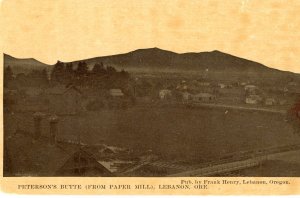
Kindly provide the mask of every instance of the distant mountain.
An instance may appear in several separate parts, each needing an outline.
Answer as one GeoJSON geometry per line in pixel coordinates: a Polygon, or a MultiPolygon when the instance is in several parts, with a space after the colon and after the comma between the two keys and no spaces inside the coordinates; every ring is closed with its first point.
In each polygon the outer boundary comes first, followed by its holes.
{"type": "MultiPolygon", "coordinates": [[[[128,53],[108,56],[98,57],[83,60],[91,67],[96,63],[102,62],[106,65],[110,65],[120,69],[120,68],[129,69],[132,71],[136,70],[143,71],[143,70],[147,71],[151,70],[156,71],[162,70],[196,71],[220,72],[225,74],[234,73],[253,75],[270,74],[278,76],[283,75],[281,74],[297,75],[290,72],[285,72],[277,70],[256,62],[241,58],[215,50],[210,52],[188,53],[183,53],[181,54],[156,48],[150,48],[146,49],[139,49],[128,53]]],[[[34,59],[17,59],[8,55],[4,55],[5,66],[10,65],[13,67],[40,68],[44,68],[48,66],[34,59]]],[[[80,60],[72,62],[76,64],[80,60]]]]}
{"type": "Polygon", "coordinates": [[[124,54],[109,56],[93,58],[84,60],[90,65],[98,62],[102,62],[105,64],[109,64],[117,66],[121,66],[125,68],[146,68],[165,69],[169,69],[202,71],[208,69],[212,71],[224,71],[249,72],[253,72],[270,71],[271,69],[259,63],[254,62],[227,54],[219,51],[206,52],[194,53],[186,53],[180,54],[169,51],[164,50],[157,48],[151,48],[147,49],[141,49],[137,50],[124,54]]]}
{"type": "MultiPolygon", "coordinates": [[[[149,48],[147,49],[139,49],[128,53],[109,56],[97,57],[83,60],[87,62],[87,64],[91,66],[98,62],[102,62],[106,65],[110,65],[114,66],[118,68],[131,69],[136,69],[140,71],[144,70],[148,71],[152,69],[156,71],[162,70],[197,71],[206,71],[207,69],[211,72],[228,72],[252,74],[261,73],[269,73],[278,74],[283,72],[276,69],[270,68],[262,64],[256,62],[241,58],[225,53],[216,50],[211,52],[187,53],[183,53],[181,54],[157,48],[149,48]]],[[[77,64],[77,61],[73,62],[77,64]]],[[[292,72],[285,72],[288,73],[292,72]]]]}
{"type": "Polygon", "coordinates": [[[7,67],[8,65],[12,67],[12,68],[15,73],[19,73],[23,72],[26,73],[33,69],[38,69],[36,70],[45,69],[43,68],[49,69],[49,65],[43,63],[36,60],[32,58],[19,59],[6,54],[4,54],[4,66],[7,67]]]}

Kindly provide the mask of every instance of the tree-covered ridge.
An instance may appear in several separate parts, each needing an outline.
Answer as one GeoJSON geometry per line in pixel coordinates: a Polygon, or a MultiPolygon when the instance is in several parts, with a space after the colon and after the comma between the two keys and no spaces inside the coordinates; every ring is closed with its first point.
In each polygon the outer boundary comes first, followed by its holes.
{"type": "Polygon", "coordinates": [[[4,86],[26,86],[41,87],[58,84],[62,84],[66,85],[71,83],[77,86],[83,87],[84,86],[89,87],[112,88],[123,88],[128,86],[129,80],[129,73],[123,70],[119,71],[111,66],[105,66],[102,62],[94,64],[93,68],[89,70],[87,63],[83,61],[78,62],[76,65],[72,63],[64,63],[59,61],[53,66],[52,70],[42,69],[44,70],[31,70],[28,74],[22,73],[14,74],[13,69],[9,66],[5,67],[4,74],[4,86]]]}
{"type": "Polygon", "coordinates": [[[63,63],[58,61],[54,66],[51,72],[50,79],[51,81],[66,84],[73,83],[79,86],[96,86],[112,87],[108,85],[116,84],[120,86],[129,79],[129,73],[123,70],[117,71],[114,67],[110,66],[105,66],[102,62],[94,64],[93,69],[89,70],[87,63],[83,61],[78,62],[77,66],[74,66],[73,63],[63,63]]]}

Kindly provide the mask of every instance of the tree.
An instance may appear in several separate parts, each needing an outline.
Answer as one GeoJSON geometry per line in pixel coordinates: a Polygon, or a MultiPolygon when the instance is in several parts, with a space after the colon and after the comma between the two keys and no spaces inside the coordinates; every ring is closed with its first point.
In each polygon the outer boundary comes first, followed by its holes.
{"type": "Polygon", "coordinates": [[[4,87],[7,87],[8,85],[11,81],[12,79],[13,81],[13,73],[11,68],[9,65],[5,68],[4,73],[4,87]]]}
{"type": "Polygon", "coordinates": [[[120,73],[120,76],[123,78],[129,78],[129,73],[123,69],[122,69],[120,73]]]}
{"type": "Polygon", "coordinates": [[[13,73],[11,67],[8,65],[5,69],[4,73],[4,77],[9,80],[12,80],[13,78],[13,73]]]}
{"type": "Polygon", "coordinates": [[[300,135],[300,100],[298,100],[288,112],[288,121],[290,121],[294,129],[294,132],[300,135]]]}
{"type": "Polygon", "coordinates": [[[63,63],[59,61],[57,61],[57,62],[54,66],[52,70],[51,76],[51,80],[56,81],[62,82],[64,80],[65,76],[65,68],[64,63],[63,63]]]}
{"type": "Polygon", "coordinates": [[[86,62],[83,61],[82,63],[81,60],[78,64],[77,71],[76,69],[76,74],[80,77],[82,77],[86,75],[87,75],[88,71],[88,67],[86,62]]]}
{"type": "Polygon", "coordinates": [[[117,72],[115,68],[111,66],[107,66],[107,68],[106,69],[108,74],[111,75],[116,73],[117,72]]]}
{"type": "Polygon", "coordinates": [[[106,71],[102,62],[100,64],[98,63],[95,64],[92,70],[92,73],[95,74],[102,75],[106,74],[106,71]]]}
{"type": "Polygon", "coordinates": [[[74,72],[73,67],[72,61],[71,63],[67,63],[66,66],[66,71],[68,74],[72,74],[74,72]]]}
{"type": "Polygon", "coordinates": [[[71,63],[67,63],[66,66],[65,79],[66,83],[70,83],[72,82],[74,77],[74,73],[73,64],[71,63]]]}
{"type": "Polygon", "coordinates": [[[44,70],[33,70],[26,76],[27,80],[27,84],[28,82],[30,86],[46,86],[48,83],[48,74],[46,69],[42,69],[44,70]]]}

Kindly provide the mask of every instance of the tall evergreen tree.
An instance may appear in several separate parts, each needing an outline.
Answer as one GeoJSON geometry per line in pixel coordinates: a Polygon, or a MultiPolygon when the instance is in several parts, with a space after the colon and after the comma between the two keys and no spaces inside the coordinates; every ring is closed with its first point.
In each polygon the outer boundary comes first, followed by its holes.
{"type": "Polygon", "coordinates": [[[66,71],[68,74],[72,74],[74,72],[73,67],[72,61],[71,63],[67,63],[66,66],[66,71]]]}
{"type": "Polygon", "coordinates": [[[107,66],[107,68],[106,69],[108,74],[111,75],[116,73],[117,72],[115,68],[111,66],[107,66]]]}
{"type": "Polygon", "coordinates": [[[5,69],[4,74],[4,78],[8,80],[12,80],[13,78],[13,73],[11,67],[8,65],[5,69]]]}
{"type": "Polygon", "coordinates": [[[83,61],[82,63],[81,60],[78,64],[78,66],[76,72],[79,77],[81,77],[87,75],[88,71],[88,67],[86,62],[83,61]]]}
{"type": "Polygon", "coordinates": [[[59,61],[57,61],[57,62],[54,66],[52,70],[51,76],[51,80],[62,82],[64,80],[65,76],[65,68],[64,63],[63,63],[59,61]]]}
{"type": "Polygon", "coordinates": [[[13,80],[13,73],[11,67],[9,65],[5,68],[4,73],[4,87],[5,87],[9,86],[7,85],[10,84],[11,80],[13,80]]]}
{"type": "Polygon", "coordinates": [[[95,64],[92,70],[92,72],[93,74],[102,75],[106,74],[106,71],[102,62],[100,64],[98,63],[95,64]]]}

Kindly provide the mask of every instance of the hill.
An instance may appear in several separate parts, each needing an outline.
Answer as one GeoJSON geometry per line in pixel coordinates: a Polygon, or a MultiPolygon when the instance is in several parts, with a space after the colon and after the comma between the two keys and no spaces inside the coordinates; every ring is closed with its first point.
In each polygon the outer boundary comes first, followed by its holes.
{"type": "Polygon", "coordinates": [[[147,49],[141,49],[137,50],[124,54],[110,56],[98,57],[84,60],[90,65],[98,62],[102,62],[105,64],[109,64],[117,66],[122,66],[125,68],[140,68],[138,69],[147,68],[164,69],[187,70],[191,70],[195,71],[204,70],[208,69],[212,71],[221,71],[250,72],[257,72],[274,70],[263,65],[252,61],[230,55],[216,50],[211,52],[190,53],[186,53],[180,54],[169,51],[164,50],[157,48],[151,48],[147,49]]]}
{"type": "Polygon", "coordinates": [[[279,81],[288,81],[292,79],[300,82],[300,75],[290,72],[282,71],[268,67],[262,64],[218,51],[204,52],[195,53],[195,52],[181,54],[157,48],[150,48],[146,49],[139,49],[128,53],[116,55],[92,58],[85,60],[91,68],[96,62],[102,62],[106,65],[110,65],[119,69],[123,68],[131,72],[163,72],[192,73],[197,75],[202,74],[209,70],[209,78],[221,80],[238,80],[246,78],[249,80],[263,80],[265,79],[270,81],[274,80],[279,81]]]}
{"type": "Polygon", "coordinates": [[[45,69],[43,68],[49,69],[49,65],[43,63],[37,60],[32,58],[28,58],[20,59],[14,57],[7,54],[4,54],[4,67],[11,66],[12,70],[13,68],[14,73],[26,73],[34,69],[38,70],[45,69]]]}
{"type": "MultiPolygon", "coordinates": [[[[132,72],[139,71],[150,72],[154,71],[157,72],[161,71],[180,72],[201,72],[208,71],[211,73],[218,73],[217,78],[224,78],[235,75],[241,77],[245,76],[249,77],[264,78],[296,78],[298,79],[300,75],[289,72],[282,71],[274,69],[253,61],[241,58],[215,50],[210,52],[188,53],[183,53],[181,54],[157,48],[150,48],[146,49],[139,49],[128,53],[108,56],[98,57],[82,60],[88,64],[90,68],[96,63],[102,62],[106,65],[110,65],[119,69],[123,68],[132,72]]],[[[10,65],[14,68],[21,68],[25,69],[32,68],[49,68],[48,65],[42,63],[34,59],[17,59],[11,56],[5,54],[4,57],[5,66],[10,65]]],[[[77,65],[78,61],[73,61],[74,65],[77,65]]]]}

